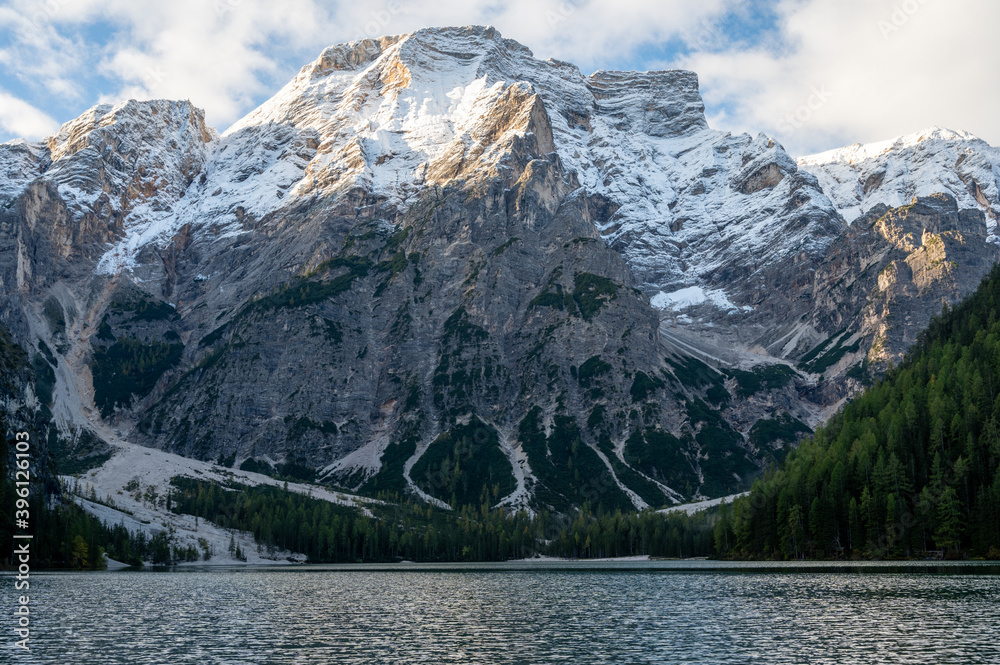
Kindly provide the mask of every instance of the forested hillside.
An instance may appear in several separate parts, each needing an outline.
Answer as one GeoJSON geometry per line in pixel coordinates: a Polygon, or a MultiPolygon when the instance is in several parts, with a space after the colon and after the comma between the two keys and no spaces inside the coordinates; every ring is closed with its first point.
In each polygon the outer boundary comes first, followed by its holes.
{"type": "Polygon", "coordinates": [[[750,495],[736,501],[716,530],[720,553],[732,556],[789,558],[846,556],[879,557],[937,555],[1000,557],[1000,332],[1000,268],[995,267],[971,298],[936,318],[900,366],[890,370],[880,382],[856,398],[789,456],[783,466],[758,481],[750,495]]]}

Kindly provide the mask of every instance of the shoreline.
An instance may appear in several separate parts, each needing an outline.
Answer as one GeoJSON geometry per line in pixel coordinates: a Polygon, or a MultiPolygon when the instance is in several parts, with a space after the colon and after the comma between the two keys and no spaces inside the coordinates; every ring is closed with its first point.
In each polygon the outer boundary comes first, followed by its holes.
{"type": "Polygon", "coordinates": [[[118,566],[101,571],[58,569],[31,571],[36,574],[111,573],[160,573],[181,572],[218,573],[251,572],[372,572],[427,573],[552,572],[661,573],[712,574],[718,573],[745,574],[879,574],[906,573],[961,575],[1000,575],[1000,561],[805,561],[789,562],[771,561],[737,562],[701,558],[679,559],[651,559],[647,557],[628,557],[613,559],[563,559],[547,557],[499,562],[452,562],[336,563],[292,564],[288,563],[260,564],[189,564],[170,566],[118,566]]]}

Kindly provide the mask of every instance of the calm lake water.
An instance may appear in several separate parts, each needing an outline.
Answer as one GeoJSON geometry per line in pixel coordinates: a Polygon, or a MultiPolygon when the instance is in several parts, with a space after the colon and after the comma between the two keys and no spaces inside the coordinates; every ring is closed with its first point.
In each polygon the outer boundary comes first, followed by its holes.
{"type": "Polygon", "coordinates": [[[3,641],[0,662],[77,664],[90,663],[358,663],[568,663],[740,663],[1000,663],[1000,578],[995,567],[939,567],[940,572],[875,565],[853,568],[760,565],[738,568],[713,562],[618,562],[564,565],[311,567],[165,572],[54,573],[32,575],[32,649],[29,656],[11,649],[12,579],[3,578],[3,641]]]}

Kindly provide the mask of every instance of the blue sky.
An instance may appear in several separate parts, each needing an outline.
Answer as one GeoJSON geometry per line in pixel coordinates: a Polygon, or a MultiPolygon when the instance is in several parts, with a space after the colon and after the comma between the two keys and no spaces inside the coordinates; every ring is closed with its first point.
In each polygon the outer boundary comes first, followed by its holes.
{"type": "Polygon", "coordinates": [[[369,36],[406,32],[430,25],[493,24],[506,36],[528,45],[540,57],[555,57],[577,63],[582,70],[687,68],[698,72],[711,126],[731,131],[766,132],[796,155],[909,133],[934,125],[966,130],[1000,145],[1000,87],[993,83],[1000,59],[991,34],[1000,20],[1000,4],[984,0],[694,0],[516,0],[474,3],[444,0],[431,6],[405,0],[366,3],[313,0],[175,0],[170,3],[129,0],[7,0],[0,7],[0,142],[17,137],[42,138],[95,104],[131,98],[185,98],[206,109],[208,122],[222,130],[270,96],[328,44],[369,36]]]}

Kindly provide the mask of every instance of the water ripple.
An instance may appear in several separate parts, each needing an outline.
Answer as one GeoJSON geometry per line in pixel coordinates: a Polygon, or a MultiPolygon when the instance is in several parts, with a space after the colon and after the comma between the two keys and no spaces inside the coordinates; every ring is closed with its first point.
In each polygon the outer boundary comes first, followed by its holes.
{"type": "MultiPolygon", "coordinates": [[[[711,663],[715,664],[956,663],[1000,663],[995,631],[1000,622],[1000,578],[994,575],[844,574],[672,573],[576,571],[486,572],[290,571],[244,570],[219,572],[56,574],[33,577],[33,650],[27,659],[3,645],[0,662],[64,663],[373,664],[534,664],[711,663]]],[[[5,598],[12,589],[4,579],[5,598]]]]}

